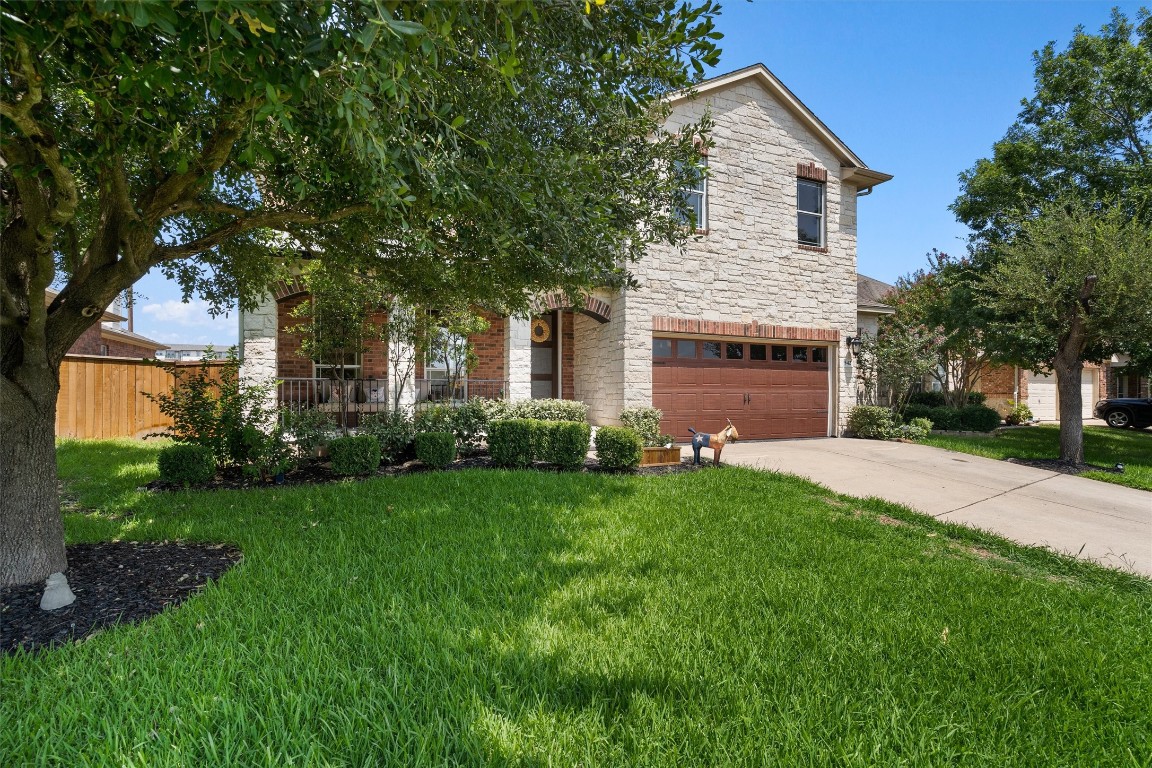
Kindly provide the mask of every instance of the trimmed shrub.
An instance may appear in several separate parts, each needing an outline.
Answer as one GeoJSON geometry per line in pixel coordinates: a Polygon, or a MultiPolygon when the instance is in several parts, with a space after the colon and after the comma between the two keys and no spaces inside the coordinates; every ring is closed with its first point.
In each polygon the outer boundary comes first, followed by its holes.
{"type": "Polygon", "coordinates": [[[438,469],[444,469],[456,459],[456,436],[450,432],[426,432],[416,435],[415,446],[417,458],[426,465],[438,469]]]}
{"type": "Polygon", "coordinates": [[[932,421],[936,430],[953,431],[958,431],[963,429],[963,423],[961,418],[960,409],[943,406],[931,408],[927,414],[927,418],[932,421]]]}
{"type": "Polygon", "coordinates": [[[876,406],[856,406],[851,411],[848,418],[848,428],[858,438],[886,440],[896,435],[897,431],[892,411],[886,407],[876,406]]]}
{"type": "Polygon", "coordinates": [[[1032,420],[1034,416],[1027,404],[1008,400],[1008,404],[1011,409],[1004,419],[1007,424],[1012,425],[1019,425],[1032,420]]]}
{"type": "Polygon", "coordinates": [[[933,408],[929,406],[918,404],[910,404],[905,406],[902,413],[902,417],[905,422],[910,423],[916,419],[930,419],[933,408]]]}
{"type": "Polygon", "coordinates": [[[214,478],[216,465],[212,449],[206,445],[178,443],[162,448],[158,457],[159,480],[166,483],[186,486],[203,484],[214,478]]]}
{"type": "Polygon", "coordinates": [[[532,399],[512,402],[502,401],[486,401],[484,406],[491,420],[524,419],[536,419],[544,421],[587,421],[588,405],[580,401],[553,399],[532,399]]]}
{"type": "Polygon", "coordinates": [[[643,441],[636,431],[627,427],[604,426],[598,429],[596,437],[596,451],[599,467],[611,471],[632,470],[639,466],[643,453],[643,441]]]}
{"type": "Polygon", "coordinates": [[[432,432],[453,432],[455,410],[450,404],[423,404],[417,407],[413,420],[414,428],[416,434],[432,432]]]}
{"type": "Polygon", "coordinates": [[[490,421],[487,412],[479,398],[474,398],[455,408],[452,429],[461,450],[471,452],[479,451],[486,431],[490,421]]]}
{"type": "Polygon", "coordinates": [[[415,428],[412,420],[402,410],[385,413],[372,413],[361,416],[359,428],[362,434],[372,436],[378,443],[382,461],[390,465],[400,463],[413,455],[415,428]]]}
{"type": "Polygon", "coordinates": [[[550,434],[547,454],[538,457],[565,470],[577,470],[584,466],[590,442],[590,426],[584,422],[539,422],[550,434]]]}
{"type": "Polygon", "coordinates": [[[624,426],[631,428],[639,434],[645,447],[654,447],[663,445],[660,429],[660,423],[663,414],[661,410],[653,407],[641,407],[637,406],[623,409],[620,414],[620,420],[624,426]]]}
{"type": "Polygon", "coordinates": [[[983,405],[986,403],[987,397],[985,393],[981,392],[969,392],[967,396],[967,405],[983,405]]]}
{"type": "Polygon", "coordinates": [[[300,457],[311,458],[317,450],[327,442],[330,431],[335,428],[330,414],[315,408],[306,408],[299,410],[285,408],[280,410],[285,433],[293,442],[300,457]]]}
{"type": "Polygon", "coordinates": [[[919,405],[923,405],[932,408],[945,406],[947,402],[945,394],[939,391],[922,391],[912,393],[908,399],[908,404],[919,405]]]}
{"type": "Polygon", "coordinates": [[[914,418],[910,423],[901,425],[896,429],[896,435],[901,438],[914,441],[921,440],[928,436],[931,431],[933,426],[931,421],[925,418],[914,418]]]}
{"type": "Polygon", "coordinates": [[[533,436],[534,426],[533,421],[525,419],[506,419],[492,422],[489,427],[488,434],[489,451],[494,464],[498,466],[520,468],[530,466],[533,458],[533,436]]]}
{"type": "Polygon", "coordinates": [[[330,441],[328,449],[333,473],[340,475],[362,475],[372,473],[379,467],[381,458],[380,444],[373,435],[364,434],[360,435],[339,437],[330,441]]]}
{"type": "Polygon", "coordinates": [[[989,432],[1001,426],[1001,419],[997,411],[982,405],[969,405],[959,409],[962,429],[974,431],[989,432]]]}

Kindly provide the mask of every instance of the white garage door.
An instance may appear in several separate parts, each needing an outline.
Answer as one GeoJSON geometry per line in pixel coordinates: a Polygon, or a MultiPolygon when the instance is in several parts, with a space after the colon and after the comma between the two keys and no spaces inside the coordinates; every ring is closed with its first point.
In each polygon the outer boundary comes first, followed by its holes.
{"type": "Polygon", "coordinates": [[[1028,398],[1027,403],[1035,418],[1044,421],[1054,421],[1057,417],[1057,390],[1055,377],[1031,372],[1027,372],[1027,378],[1028,398]]]}
{"type": "MultiPolygon", "coordinates": [[[[1028,405],[1035,418],[1044,421],[1058,421],[1058,396],[1055,376],[1028,372],[1027,376],[1028,396],[1028,405]]],[[[1083,370],[1081,381],[1082,415],[1086,418],[1092,417],[1096,396],[1095,382],[1096,378],[1096,370],[1083,370]]]]}

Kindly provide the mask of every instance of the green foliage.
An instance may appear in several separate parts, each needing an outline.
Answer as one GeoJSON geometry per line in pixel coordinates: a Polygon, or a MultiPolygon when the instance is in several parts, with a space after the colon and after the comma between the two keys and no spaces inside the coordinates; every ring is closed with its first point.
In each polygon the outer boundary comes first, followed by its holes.
{"type": "MultiPolygon", "coordinates": [[[[1152,23],[1145,10],[1138,13],[1136,25],[1115,9],[1110,20],[1095,36],[1078,27],[1064,52],[1057,52],[1051,42],[1035,56],[1035,95],[1029,99],[1004,137],[994,145],[991,158],[982,159],[960,177],[963,191],[951,207],[959,219],[976,231],[979,243],[992,244],[1013,239],[1021,223],[1043,204],[1071,194],[1087,205],[1116,197],[1128,201],[1129,212],[1139,211],[1152,195],[1152,69],[1152,23]]],[[[1141,216],[1147,225],[1150,211],[1144,206],[1141,216]]]]}
{"type": "Polygon", "coordinates": [[[414,428],[416,433],[435,432],[454,432],[455,408],[448,404],[424,403],[419,405],[415,412],[414,419],[414,428]]]}
{"type": "Polygon", "coordinates": [[[912,393],[908,398],[909,405],[915,405],[931,407],[938,407],[945,406],[947,401],[944,393],[939,391],[927,390],[912,393]]]}
{"type": "Polygon", "coordinates": [[[984,432],[989,432],[1001,426],[1002,421],[997,411],[982,405],[969,405],[959,409],[960,415],[961,428],[965,430],[984,432]]]}
{"type": "Polygon", "coordinates": [[[948,431],[977,431],[986,432],[994,430],[1001,425],[1001,419],[997,411],[982,405],[973,404],[958,408],[950,406],[931,407],[926,405],[913,404],[906,407],[902,413],[904,419],[910,423],[922,419],[930,421],[934,429],[948,431]]]}
{"type": "Polygon", "coordinates": [[[635,430],[625,427],[603,426],[597,430],[595,441],[598,464],[602,469],[610,471],[629,471],[639,467],[643,454],[643,440],[635,430]]]}
{"type": "Polygon", "coordinates": [[[496,400],[482,400],[480,403],[491,421],[511,419],[535,419],[545,421],[587,421],[588,405],[580,401],[557,399],[531,399],[518,401],[496,400]]]}
{"type": "Polygon", "coordinates": [[[986,403],[987,397],[985,393],[981,392],[969,392],[967,395],[967,405],[983,405],[986,403]]]}
{"type": "Polygon", "coordinates": [[[491,422],[488,431],[488,440],[489,452],[494,464],[504,467],[523,468],[531,465],[533,458],[533,420],[523,419],[504,419],[491,422]]]}
{"type": "Polygon", "coordinates": [[[213,365],[219,359],[212,353],[207,354],[196,368],[169,366],[177,381],[168,393],[145,393],[174,424],[165,432],[155,435],[170,437],[178,442],[202,445],[210,449],[218,466],[246,465],[249,461],[248,431],[254,429],[265,431],[276,418],[275,412],[268,404],[274,400],[275,382],[253,384],[240,378],[237,351],[233,348],[228,351],[222,365],[213,365]]]}
{"type": "Polygon", "coordinates": [[[850,411],[847,424],[848,428],[858,438],[886,440],[898,434],[892,411],[888,408],[877,406],[856,406],[850,411]]]}
{"type": "Polygon", "coordinates": [[[927,334],[923,328],[912,322],[906,322],[898,310],[896,315],[881,317],[877,336],[863,334],[861,347],[857,360],[857,376],[862,385],[864,405],[874,405],[878,402],[887,402],[895,408],[901,407],[914,386],[922,382],[924,378],[936,365],[935,339],[927,334]]]}
{"type": "Polygon", "coordinates": [[[385,413],[363,414],[360,419],[359,430],[362,434],[370,435],[377,440],[383,462],[390,465],[397,464],[412,455],[416,433],[413,421],[404,411],[392,411],[385,413]]]}
{"type": "Polygon", "coordinates": [[[416,435],[415,442],[416,457],[427,466],[437,469],[443,469],[450,465],[456,458],[456,436],[450,432],[423,432],[416,435]]]}
{"type": "Polygon", "coordinates": [[[173,485],[192,486],[202,485],[213,479],[216,471],[215,461],[211,450],[207,446],[196,444],[174,443],[161,450],[157,458],[160,481],[173,485]]]}
{"type": "Polygon", "coordinates": [[[645,447],[654,447],[664,445],[660,431],[660,422],[663,416],[662,410],[652,407],[633,406],[622,410],[619,417],[622,424],[634,430],[640,435],[645,447]]]}
{"type": "Polygon", "coordinates": [[[590,442],[590,425],[586,422],[539,422],[550,432],[547,452],[541,459],[569,471],[581,469],[585,464],[590,442]]]}
{"type": "Polygon", "coordinates": [[[245,453],[245,463],[242,469],[245,475],[253,478],[266,479],[287,471],[295,466],[296,448],[286,440],[283,426],[277,425],[270,429],[263,429],[249,425],[243,429],[243,441],[245,453]]]}
{"type": "Polygon", "coordinates": [[[282,408],[281,419],[286,436],[295,444],[298,456],[305,459],[313,457],[318,449],[325,445],[335,427],[330,414],[317,408],[304,408],[300,409],[282,408]]]}
{"type": "Polygon", "coordinates": [[[461,450],[471,452],[479,451],[489,424],[489,410],[479,398],[474,398],[468,402],[457,405],[441,404],[422,404],[416,409],[414,429],[416,433],[431,432],[450,432],[454,434],[461,450]]]}
{"type": "Polygon", "coordinates": [[[933,423],[930,419],[924,418],[912,418],[907,425],[903,425],[903,436],[912,440],[922,440],[928,436],[934,427],[933,423]]]}
{"type": "Polygon", "coordinates": [[[1015,426],[1023,424],[1032,420],[1034,416],[1028,405],[1022,402],[1009,401],[1008,404],[1010,411],[1004,418],[1006,424],[1015,426]]]}
{"type": "Polygon", "coordinates": [[[329,444],[329,454],[333,473],[346,476],[371,474],[379,467],[381,459],[380,445],[372,435],[355,435],[334,438],[329,444]]]}

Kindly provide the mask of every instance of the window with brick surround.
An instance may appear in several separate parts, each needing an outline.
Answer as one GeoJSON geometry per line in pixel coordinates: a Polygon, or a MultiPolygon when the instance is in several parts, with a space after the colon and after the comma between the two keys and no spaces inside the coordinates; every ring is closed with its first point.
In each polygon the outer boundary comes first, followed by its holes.
{"type": "Polygon", "coordinates": [[[701,155],[694,183],[681,189],[681,195],[683,202],[681,213],[684,223],[689,224],[694,221],[695,230],[704,230],[708,229],[707,214],[707,170],[708,159],[706,155],[701,155]]]}
{"type": "Polygon", "coordinates": [[[797,179],[797,239],[800,244],[817,247],[824,247],[824,220],[825,184],[807,179],[797,179]]]}

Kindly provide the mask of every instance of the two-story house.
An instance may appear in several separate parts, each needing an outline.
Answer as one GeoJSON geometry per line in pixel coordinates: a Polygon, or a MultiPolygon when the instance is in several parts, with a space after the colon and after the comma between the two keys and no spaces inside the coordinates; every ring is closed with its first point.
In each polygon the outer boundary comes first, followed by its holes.
{"type": "MultiPolygon", "coordinates": [[[[655,405],[664,411],[664,431],[684,439],[689,426],[715,431],[731,418],[746,439],[840,435],[858,387],[849,339],[858,334],[857,200],[892,176],[870,169],[762,64],[708,80],[671,99],[670,129],[695,121],[708,109],[713,117],[712,146],[707,152],[708,177],[686,193],[697,213],[699,231],[684,250],[657,246],[633,269],[639,288],[614,292],[594,291],[576,313],[561,296],[542,297],[534,318],[490,317],[491,329],[472,339],[480,361],[460,395],[498,395],[512,398],[557,397],[586,401],[593,424],[614,424],[623,407],[655,405]]],[[[327,373],[293,352],[299,345],[285,334],[291,308],[307,298],[301,285],[277,285],[257,312],[241,316],[242,354],[247,375],[300,379],[327,373]]],[[[351,363],[356,375],[369,380],[388,379],[387,356],[382,344],[373,344],[351,363]]],[[[409,390],[417,398],[435,391],[436,361],[423,361],[409,390]]],[[[356,395],[359,402],[374,411],[378,389],[356,395]]],[[[308,399],[323,399],[322,390],[309,390],[308,399]]]]}

